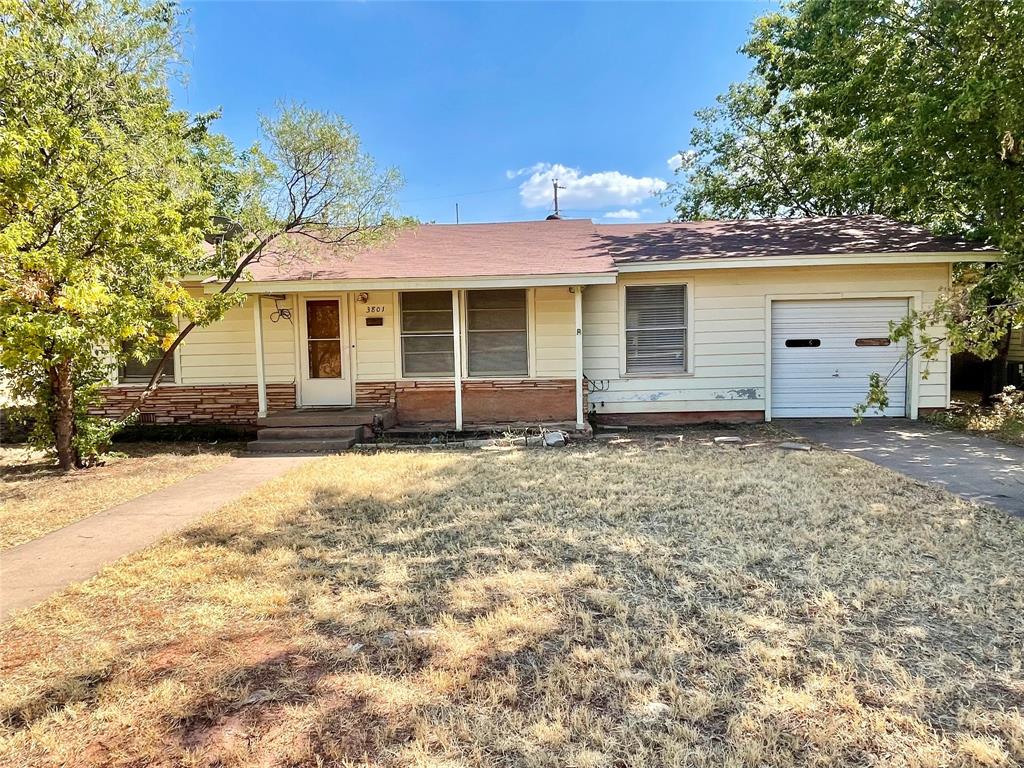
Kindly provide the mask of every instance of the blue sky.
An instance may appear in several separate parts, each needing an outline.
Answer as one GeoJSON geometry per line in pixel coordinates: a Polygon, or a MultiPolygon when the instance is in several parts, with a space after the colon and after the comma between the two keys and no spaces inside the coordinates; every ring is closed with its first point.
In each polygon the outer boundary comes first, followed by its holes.
{"type": "Polygon", "coordinates": [[[666,220],[672,206],[650,193],[673,180],[669,159],[687,143],[694,112],[748,72],[749,63],[738,51],[754,18],[772,6],[754,2],[649,3],[280,3],[200,2],[190,4],[187,83],[174,89],[177,106],[193,112],[222,108],[219,129],[243,147],[257,137],[257,114],[271,112],[278,100],[295,100],[340,114],[352,123],[379,164],[398,166],[407,182],[399,198],[402,213],[427,221],[452,222],[458,201],[462,222],[539,219],[550,211],[550,177],[556,174],[567,189],[560,193],[563,215],[606,222],[666,220]]]}

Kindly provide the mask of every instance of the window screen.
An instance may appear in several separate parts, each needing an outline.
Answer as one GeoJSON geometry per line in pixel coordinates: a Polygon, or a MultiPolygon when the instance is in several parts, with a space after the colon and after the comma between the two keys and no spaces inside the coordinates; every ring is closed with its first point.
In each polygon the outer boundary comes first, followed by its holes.
{"type": "Polygon", "coordinates": [[[528,376],[527,303],[525,289],[510,290],[473,290],[466,293],[468,372],[470,376],[528,376]]]}
{"type": "Polygon", "coordinates": [[[401,294],[401,335],[403,376],[410,377],[454,376],[453,326],[452,294],[446,290],[425,292],[407,292],[401,294]]]}
{"type": "Polygon", "coordinates": [[[625,318],[626,372],[631,373],[685,373],[688,369],[686,356],[687,338],[687,294],[685,285],[658,285],[654,286],[627,286],[625,290],[625,318]]]}

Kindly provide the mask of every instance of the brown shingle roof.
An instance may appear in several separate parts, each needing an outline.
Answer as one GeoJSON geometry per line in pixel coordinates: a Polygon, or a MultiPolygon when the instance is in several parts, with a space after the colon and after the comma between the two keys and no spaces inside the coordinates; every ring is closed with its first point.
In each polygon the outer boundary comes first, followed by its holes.
{"type": "Polygon", "coordinates": [[[272,250],[251,270],[256,280],[362,279],[472,277],[614,273],[614,262],[594,236],[594,225],[588,219],[507,223],[447,225],[422,225],[401,231],[389,242],[366,249],[320,245],[299,236],[294,241],[304,255],[301,261],[281,256],[283,249],[272,250]]]}
{"type": "Polygon", "coordinates": [[[659,262],[683,259],[709,258],[764,257],[884,253],[952,253],[995,250],[955,238],[934,236],[923,228],[878,216],[852,216],[786,219],[724,220],[655,224],[627,224],[601,225],[597,227],[599,242],[618,264],[659,262]]]}
{"type": "Polygon", "coordinates": [[[652,263],[692,259],[890,253],[948,253],[987,252],[995,250],[957,239],[932,236],[925,229],[875,216],[687,222],[681,223],[596,225],[589,220],[567,220],[457,225],[422,225],[401,231],[393,240],[365,249],[324,245],[300,236],[293,239],[302,257],[287,256],[289,243],[280,243],[251,268],[255,280],[410,279],[601,274],[614,274],[618,265],[652,263]]]}

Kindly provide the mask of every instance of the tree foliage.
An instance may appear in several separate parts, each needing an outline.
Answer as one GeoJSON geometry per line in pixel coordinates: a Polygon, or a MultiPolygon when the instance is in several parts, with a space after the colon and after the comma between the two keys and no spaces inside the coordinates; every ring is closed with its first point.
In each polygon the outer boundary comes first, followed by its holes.
{"type": "MultiPolygon", "coordinates": [[[[386,234],[396,223],[388,212],[398,179],[393,171],[378,172],[360,149],[357,135],[343,120],[294,106],[263,122],[265,141],[242,153],[208,130],[214,115],[191,116],[173,108],[167,85],[178,65],[180,9],[164,0],[0,0],[0,367],[15,397],[30,402],[37,444],[54,448],[62,467],[81,466],[99,451],[113,426],[88,415],[114,367],[132,355],[145,360],[157,350],[171,351],[192,328],[212,322],[241,299],[231,288],[268,244],[285,233],[335,244],[386,234]],[[183,281],[196,276],[220,277],[224,290],[210,297],[188,290],[183,281]],[[203,247],[216,214],[232,222],[217,248],[203,247]]],[[[291,239],[283,245],[302,257],[300,245],[291,239]]]]}
{"type": "Polygon", "coordinates": [[[37,441],[56,447],[63,467],[81,464],[94,450],[106,430],[86,414],[99,385],[107,379],[111,365],[133,348],[157,343],[174,329],[166,318],[193,303],[174,276],[201,266],[200,242],[211,213],[211,200],[194,169],[192,149],[199,126],[171,107],[166,82],[176,57],[177,11],[171,4],[54,0],[26,3],[2,0],[0,50],[0,364],[16,396],[32,402],[37,441]]]}
{"type": "Polygon", "coordinates": [[[969,269],[961,282],[968,290],[942,300],[928,318],[913,316],[893,333],[910,341],[913,352],[931,353],[939,348],[919,334],[931,323],[949,324],[953,350],[966,348],[988,357],[998,353],[1008,325],[1024,321],[1024,78],[1024,3],[983,0],[798,0],[757,20],[742,50],[754,60],[751,75],[719,97],[717,106],[701,111],[673,191],[680,218],[878,214],[923,225],[938,233],[958,234],[999,246],[1006,261],[986,270],[969,269]]]}
{"type": "MultiPolygon", "coordinates": [[[[225,228],[217,237],[220,288],[206,303],[220,315],[226,303],[240,300],[236,285],[250,266],[272,253],[277,260],[311,260],[324,245],[341,252],[350,247],[363,247],[390,236],[396,229],[412,222],[394,214],[394,195],[403,181],[394,167],[379,171],[371,157],[362,151],[358,135],[344,119],[296,104],[282,105],[274,117],[260,117],[261,140],[236,157],[223,142],[207,142],[210,163],[204,166],[209,186],[217,192],[218,209],[225,228]]],[[[187,318],[182,328],[168,345],[145,390],[120,419],[130,419],[145,399],[158,387],[162,371],[175,350],[194,328],[214,319],[207,315],[187,318]]]]}

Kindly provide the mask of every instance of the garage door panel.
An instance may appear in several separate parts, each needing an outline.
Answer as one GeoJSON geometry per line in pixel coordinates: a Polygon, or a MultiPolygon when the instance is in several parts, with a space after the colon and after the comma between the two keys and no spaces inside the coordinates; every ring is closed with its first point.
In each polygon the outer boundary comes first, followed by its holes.
{"type": "Polygon", "coordinates": [[[906,414],[906,369],[903,346],[895,344],[881,345],[863,341],[888,338],[890,322],[900,322],[908,311],[908,301],[889,299],[837,299],[808,301],[781,301],[772,303],[772,416],[777,417],[844,417],[852,415],[854,407],[866,399],[870,373],[889,377],[888,392],[890,403],[884,415],[901,416],[906,414]],[[786,346],[786,340],[815,340],[811,342],[798,341],[794,346],[786,346]]]}

